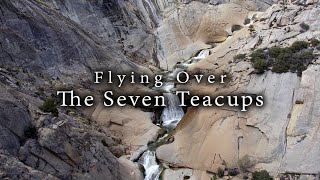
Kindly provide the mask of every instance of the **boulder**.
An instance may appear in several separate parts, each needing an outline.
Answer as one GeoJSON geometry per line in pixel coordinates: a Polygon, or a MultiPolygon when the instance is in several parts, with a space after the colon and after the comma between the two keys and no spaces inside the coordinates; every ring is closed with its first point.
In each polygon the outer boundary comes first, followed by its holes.
{"type": "Polygon", "coordinates": [[[16,154],[20,147],[20,142],[25,139],[25,132],[30,128],[31,124],[31,119],[28,112],[28,108],[22,103],[18,99],[24,98],[27,96],[21,96],[16,93],[9,87],[1,83],[0,84],[0,97],[1,95],[0,104],[0,122],[1,136],[0,143],[1,149],[6,150],[12,154],[16,154]],[[13,91],[8,91],[8,89],[13,91]]]}
{"type": "Polygon", "coordinates": [[[113,107],[105,107],[101,104],[96,107],[96,109],[92,115],[92,119],[104,127],[109,129],[116,136],[121,138],[122,142],[129,147],[129,151],[132,152],[149,143],[150,142],[155,141],[158,136],[158,132],[160,128],[152,123],[152,113],[148,112],[144,112],[140,109],[128,106],[125,108],[115,106],[113,107]]]}
{"type": "Polygon", "coordinates": [[[38,170],[32,168],[26,165],[21,162],[16,158],[6,153],[2,152],[0,154],[0,178],[3,179],[28,179],[41,180],[45,179],[46,180],[58,180],[58,178],[50,174],[47,174],[38,170]]]}
{"type": "Polygon", "coordinates": [[[121,175],[122,179],[143,180],[141,179],[144,179],[143,173],[142,173],[140,165],[131,161],[127,159],[125,159],[127,158],[123,156],[119,158],[120,168],[121,175]]]}
{"type": "Polygon", "coordinates": [[[26,108],[27,107],[24,107],[20,104],[16,104],[11,101],[4,100],[0,100],[0,125],[12,131],[12,133],[13,133],[20,138],[24,138],[25,134],[24,136],[25,131],[30,125],[31,120],[26,108]]]}

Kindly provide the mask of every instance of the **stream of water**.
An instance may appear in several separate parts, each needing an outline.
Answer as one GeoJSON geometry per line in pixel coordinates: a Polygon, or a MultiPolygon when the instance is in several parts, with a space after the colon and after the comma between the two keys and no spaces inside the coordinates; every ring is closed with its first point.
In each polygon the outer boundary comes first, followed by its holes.
{"type": "MultiPolygon", "coordinates": [[[[184,112],[182,108],[182,107],[179,106],[180,102],[179,97],[171,92],[171,91],[174,87],[174,83],[167,83],[167,85],[163,87],[165,93],[163,94],[165,98],[166,102],[166,106],[163,110],[161,117],[162,127],[166,129],[168,132],[175,128],[178,123],[182,118],[184,116],[184,112]]],[[[145,180],[158,180],[163,167],[159,165],[156,159],[156,155],[155,150],[148,149],[141,157],[139,161],[143,166],[145,169],[145,180]]]]}
{"type": "MultiPolygon", "coordinates": [[[[169,131],[175,128],[178,123],[182,118],[184,114],[183,109],[179,106],[180,102],[178,96],[170,92],[168,93],[164,93],[164,96],[166,100],[166,106],[163,111],[161,116],[162,126],[164,128],[168,131],[169,131]]],[[[156,155],[155,150],[148,149],[142,156],[141,155],[140,161],[143,166],[144,166],[145,170],[145,180],[158,180],[161,172],[162,168],[158,163],[156,159],[156,155]]]]}
{"type": "Polygon", "coordinates": [[[145,180],[155,180],[159,179],[160,174],[162,169],[158,163],[156,159],[155,151],[148,150],[141,156],[142,160],[141,164],[144,166],[145,170],[145,180]]]}
{"type": "Polygon", "coordinates": [[[179,97],[176,95],[172,93],[164,93],[164,96],[167,101],[166,107],[164,109],[161,116],[162,125],[165,129],[170,130],[174,129],[178,123],[182,118],[184,116],[184,112],[181,106],[179,106],[180,102],[179,97]]]}
{"type": "MultiPolygon", "coordinates": [[[[184,112],[181,106],[179,106],[180,102],[179,97],[171,92],[174,88],[174,83],[169,81],[170,82],[166,82],[162,88],[157,90],[164,92],[164,96],[166,100],[166,106],[163,110],[161,115],[162,127],[166,129],[168,132],[174,129],[177,125],[184,115],[184,112]]],[[[149,149],[143,153],[139,160],[140,164],[144,166],[145,172],[145,180],[158,180],[161,172],[163,168],[157,161],[156,157],[156,153],[154,149],[149,149]]],[[[193,59],[200,60],[206,58],[209,54],[210,50],[201,50],[196,57],[193,57],[193,59]]],[[[172,81],[177,73],[184,69],[180,68],[176,68],[172,73],[167,76],[167,79],[172,81]]],[[[182,64],[182,67],[187,66],[191,63],[182,64]]]]}

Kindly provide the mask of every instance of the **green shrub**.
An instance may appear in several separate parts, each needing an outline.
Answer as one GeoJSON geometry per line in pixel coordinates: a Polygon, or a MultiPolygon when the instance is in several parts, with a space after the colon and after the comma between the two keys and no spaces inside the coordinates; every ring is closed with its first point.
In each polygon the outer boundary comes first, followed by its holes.
{"type": "Polygon", "coordinates": [[[299,24],[301,25],[299,26],[303,29],[301,30],[308,31],[310,27],[308,27],[310,26],[303,22],[299,24]]]}
{"type": "Polygon", "coordinates": [[[255,29],[253,25],[250,25],[249,28],[250,33],[251,32],[255,32],[255,29]]]}
{"type": "Polygon", "coordinates": [[[269,56],[272,58],[277,58],[277,56],[281,53],[282,49],[281,47],[274,46],[270,48],[268,52],[269,52],[269,56]]]}
{"type": "Polygon", "coordinates": [[[219,167],[217,171],[217,175],[220,179],[221,178],[224,176],[224,170],[223,169],[219,167]]]}
{"type": "Polygon", "coordinates": [[[264,72],[268,67],[266,62],[264,61],[266,60],[260,59],[256,60],[254,63],[254,67],[258,75],[259,74],[265,73],[264,72]]]}
{"type": "Polygon", "coordinates": [[[244,22],[244,25],[246,25],[250,23],[252,21],[248,18],[246,18],[244,22]]]}
{"type": "Polygon", "coordinates": [[[298,54],[297,58],[302,61],[304,62],[308,60],[311,60],[315,58],[313,52],[311,51],[305,51],[303,52],[299,54],[298,54]]]}
{"type": "Polygon", "coordinates": [[[247,169],[251,167],[253,164],[250,159],[248,155],[243,156],[241,159],[238,160],[238,165],[241,171],[243,172],[247,171],[247,169]]]}
{"type": "Polygon", "coordinates": [[[276,61],[286,61],[286,62],[291,60],[292,58],[293,56],[294,58],[292,50],[289,48],[281,48],[281,50],[277,57],[276,56],[276,61]]]}
{"type": "Polygon", "coordinates": [[[251,57],[251,61],[253,62],[258,59],[265,59],[264,52],[264,50],[262,49],[258,49],[254,51],[253,51],[250,56],[251,57]]]}
{"type": "Polygon", "coordinates": [[[283,73],[288,72],[290,68],[290,64],[288,62],[282,61],[277,61],[273,64],[272,71],[272,72],[279,73],[283,73]]]}
{"type": "Polygon", "coordinates": [[[294,52],[298,52],[304,49],[308,48],[309,45],[308,42],[302,41],[295,41],[290,47],[290,49],[294,52]]]}
{"type": "Polygon", "coordinates": [[[252,52],[250,55],[253,66],[258,74],[265,73],[263,72],[269,68],[267,67],[272,67],[272,71],[276,73],[284,73],[290,71],[299,75],[300,77],[302,73],[315,57],[312,50],[305,50],[309,47],[309,43],[304,41],[296,41],[289,47],[283,47],[285,48],[275,46],[268,49],[267,54],[263,49],[258,49],[252,52]]]}
{"type": "Polygon", "coordinates": [[[218,178],[214,175],[215,176],[211,177],[211,180],[217,180],[218,178]]]}
{"type": "Polygon", "coordinates": [[[31,125],[25,129],[24,134],[25,138],[29,139],[32,138],[37,138],[37,131],[36,127],[35,127],[31,125]]]}
{"type": "Polygon", "coordinates": [[[263,171],[255,171],[252,175],[252,180],[271,180],[273,179],[266,170],[261,170],[263,171]]]}
{"type": "Polygon", "coordinates": [[[302,63],[301,64],[297,58],[293,58],[291,63],[290,66],[290,72],[294,73],[297,72],[298,68],[302,63]]]}
{"type": "Polygon", "coordinates": [[[310,40],[310,44],[314,47],[318,45],[319,45],[320,41],[318,39],[314,38],[313,38],[310,40]]]}
{"type": "Polygon", "coordinates": [[[242,29],[242,26],[238,25],[232,25],[231,29],[231,33],[232,32],[238,31],[242,29]]]}
{"type": "Polygon", "coordinates": [[[226,83],[230,83],[231,82],[233,78],[233,74],[229,72],[222,71],[222,74],[220,75],[226,75],[224,82],[226,83]]]}
{"type": "Polygon", "coordinates": [[[297,70],[297,74],[300,78],[302,76],[302,72],[307,69],[307,67],[303,65],[300,65],[297,70]]]}
{"type": "Polygon", "coordinates": [[[237,60],[242,60],[246,58],[246,54],[239,54],[233,57],[235,58],[232,59],[237,60]]]}
{"type": "Polygon", "coordinates": [[[228,175],[233,176],[235,176],[239,174],[238,170],[235,168],[230,168],[232,169],[228,169],[228,175]]]}
{"type": "Polygon", "coordinates": [[[57,106],[54,100],[55,99],[49,98],[45,100],[42,106],[38,107],[43,111],[46,112],[50,113],[49,112],[53,114],[53,116],[58,117],[58,111],[57,106]]]}

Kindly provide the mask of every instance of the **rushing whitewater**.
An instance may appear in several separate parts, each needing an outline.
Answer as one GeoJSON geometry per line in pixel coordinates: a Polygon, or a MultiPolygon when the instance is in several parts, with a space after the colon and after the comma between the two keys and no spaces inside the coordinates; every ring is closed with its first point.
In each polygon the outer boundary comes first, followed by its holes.
{"type": "Polygon", "coordinates": [[[199,60],[204,59],[209,56],[210,52],[209,50],[205,49],[203,50],[201,50],[199,54],[195,57],[194,58],[194,59],[199,60]]]}
{"type": "MultiPolygon", "coordinates": [[[[161,116],[162,122],[162,126],[168,130],[175,128],[178,123],[182,118],[184,114],[183,109],[179,106],[180,102],[180,101],[177,95],[170,93],[165,93],[164,96],[166,99],[166,106],[163,111],[161,116]]],[[[145,180],[158,180],[162,169],[158,164],[156,160],[156,156],[155,151],[149,150],[147,150],[143,155],[141,159],[140,158],[140,163],[142,164],[145,169],[145,180]]]]}
{"type": "Polygon", "coordinates": [[[172,82],[164,82],[162,86],[160,87],[153,87],[153,89],[158,91],[161,92],[167,93],[171,92],[171,91],[174,87],[174,83],[172,82]]]}
{"type": "Polygon", "coordinates": [[[149,150],[144,153],[143,158],[141,164],[144,166],[145,170],[145,180],[155,180],[159,179],[160,174],[161,170],[160,166],[157,163],[156,158],[155,151],[151,151],[149,150]]]}
{"type": "MultiPolygon", "coordinates": [[[[168,130],[169,131],[175,128],[178,123],[182,118],[184,114],[183,110],[180,106],[180,101],[177,95],[176,95],[172,93],[171,92],[174,87],[174,83],[169,81],[170,82],[165,82],[161,88],[152,88],[165,93],[163,94],[166,100],[166,106],[163,111],[161,115],[162,127],[168,130]]],[[[145,170],[145,180],[158,180],[161,172],[162,171],[162,167],[157,163],[156,158],[156,152],[150,149],[145,152],[139,160],[139,163],[142,164],[145,170]]],[[[169,73],[169,78],[173,75],[169,73]]]]}
{"type": "Polygon", "coordinates": [[[169,130],[175,128],[178,123],[182,118],[184,114],[182,107],[178,106],[180,105],[180,101],[177,95],[170,93],[165,93],[164,96],[166,100],[166,106],[163,111],[161,116],[162,124],[163,127],[169,130]]]}

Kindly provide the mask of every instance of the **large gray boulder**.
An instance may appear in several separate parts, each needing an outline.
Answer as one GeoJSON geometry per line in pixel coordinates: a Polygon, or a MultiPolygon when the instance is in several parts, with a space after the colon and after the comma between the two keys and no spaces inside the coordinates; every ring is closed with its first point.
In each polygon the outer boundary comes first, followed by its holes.
{"type": "Polygon", "coordinates": [[[34,169],[26,165],[21,162],[16,158],[4,152],[0,152],[0,178],[3,179],[25,179],[44,180],[58,180],[58,178],[57,178],[52,175],[44,173],[40,171],[34,169]]]}
{"type": "Polygon", "coordinates": [[[5,100],[1,100],[0,98],[0,125],[8,129],[18,137],[22,139],[24,138],[24,134],[27,127],[30,125],[31,119],[29,115],[26,107],[24,107],[20,104],[16,104],[11,101],[5,100]]]}
{"type": "Polygon", "coordinates": [[[0,104],[0,126],[1,132],[0,145],[2,150],[6,150],[12,154],[17,154],[20,147],[20,143],[25,139],[25,131],[30,127],[31,123],[31,117],[29,116],[28,109],[24,104],[20,102],[19,97],[14,97],[17,96],[13,93],[8,91],[9,87],[1,83],[0,84],[0,97],[1,95],[0,104]]]}
{"type": "Polygon", "coordinates": [[[82,179],[127,179],[127,176],[131,174],[131,171],[139,172],[138,167],[127,163],[121,162],[112,154],[107,146],[101,142],[101,138],[95,130],[78,122],[74,119],[66,115],[61,114],[58,118],[54,118],[51,123],[43,126],[38,129],[38,139],[30,139],[19,149],[19,159],[27,165],[33,168],[63,179],[73,178],[82,179]]]}

